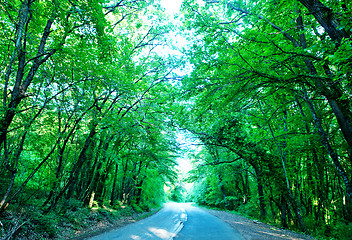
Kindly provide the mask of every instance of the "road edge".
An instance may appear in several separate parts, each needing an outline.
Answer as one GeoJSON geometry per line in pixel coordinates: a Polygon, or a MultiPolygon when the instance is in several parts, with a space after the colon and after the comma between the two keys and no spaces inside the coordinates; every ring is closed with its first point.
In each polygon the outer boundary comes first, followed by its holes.
{"type": "Polygon", "coordinates": [[[159,207],[148,212],[145,212],[124,218],[122,218],[120,222],[117,223],[112,226],[102,228],[98,230],[89,232],[86,232],[74,237],[66,238],[66,240],[85,240],[92,237],[117,229],[136,222],[140,221],[153,215],[160,211],[163,207],[159,207]]]}

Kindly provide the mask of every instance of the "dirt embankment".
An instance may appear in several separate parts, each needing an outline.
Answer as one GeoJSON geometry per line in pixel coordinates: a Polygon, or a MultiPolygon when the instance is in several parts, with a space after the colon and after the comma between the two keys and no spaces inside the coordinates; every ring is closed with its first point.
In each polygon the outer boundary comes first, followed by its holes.
{"type": "Polygon", "coordinates": [[[56,212],[52,212],[49,214],[43,214],[39,211],[35,209],[28,210],[24,213],[7,211],[0,220],[0,240],[44,240],[48,239],[67,240],[80,240],[116,228],[118,228],[145,218],[157,212],[159,208],[150,210],[149,212],[138,213],[131,208],[125,208],[116,210],[114,209],[102,208],[98,209],[76,208],[73,212],[73,210],[66,211],[65,214],[57,214],[56,212]]]}

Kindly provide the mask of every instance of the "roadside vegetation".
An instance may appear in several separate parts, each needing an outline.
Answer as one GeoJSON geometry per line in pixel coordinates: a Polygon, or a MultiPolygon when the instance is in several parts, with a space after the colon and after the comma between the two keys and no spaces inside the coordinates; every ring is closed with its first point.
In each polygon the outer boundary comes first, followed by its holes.
{"type": "Polygon", "coordinates": [[[149,209],[143,209],[137,206],[132,207],[127,205],[116,206],[113,208],[109,205],[95,205],[91,208],[88,208],[78,201],[71,201],[68,205],[62,206],[58,209],[49,213],[44,213],[41,208],[32,205],[19,207],[20,212],[12,211],[7,211],[2,218],[2,239],[81,239],[101,233],[108,230],[126,225],[151,215],[156,212],[159,208],[149,209]]]}

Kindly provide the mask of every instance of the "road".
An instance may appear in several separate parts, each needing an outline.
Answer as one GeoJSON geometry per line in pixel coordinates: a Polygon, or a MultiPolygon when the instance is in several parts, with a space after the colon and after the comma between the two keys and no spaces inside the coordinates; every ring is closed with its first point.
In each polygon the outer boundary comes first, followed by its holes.
{"type": "Polygon", "coordinates": [[[173,240],[244,240],[240,233],[218,218],[196,207],[194,207],[187,203],[167,203],[163,209],[156,214],[152,216],[137,222],[118,229],[113,230],[97,236],[88,239],[93,240],[125,240],[129,239],[136,240],[161,240],[159,239],[173,240]]]}

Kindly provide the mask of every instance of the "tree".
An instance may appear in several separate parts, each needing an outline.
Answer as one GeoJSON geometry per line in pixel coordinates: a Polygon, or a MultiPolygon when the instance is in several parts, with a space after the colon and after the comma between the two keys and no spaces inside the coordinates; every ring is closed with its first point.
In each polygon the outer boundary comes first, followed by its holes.
{"type": "MultiPolygon", "coordinates": [[[[312,206],[319,206],[315,209],[316,217],[320,218],[321,204],[327,198],[336,198],[331,190],[311,190],[307,181],[318,182],[331,186],[332,179],[323,180],[327,170],[334,168],[334,175],[339,173],[345,184],[343,196],[351,199],[350,180],[346,174],[351,167],[349,159],[351,146],[349,140],[350,112],[351,98],[344,94],[350,92],[349,84],[350,78],[342,59],[348,59],[350,54],[346,52],[342,55],[335,52],[350,47],[349,30],[351,26],[346,22],[345,17],[338,18],[336,12],[348,11],[351,6],[332,3],[327,8],[318,1],[286,2],[258,1],[254,4],[250,1],[207,1],[202,7],[193,1],[186,1],[182,7],[185,14],[184,28],[192,30],[190,37],[191,43],[185,50],[193,67],[192,72],[183,79],[179,97],[184,107],[179,106],[178,122],[184,128],[192,132],[211,152],[228,151],[236,155],[219,163],[233,165],[233,159],[244,161],[255,173],[258,188],[256,192],[261,200],[255,203],[261,206],[259,214],[263,219],[268,212],[264,205],[270,206],[271,217],[276,219],[277,208],[281,216],[281,224],[285,227],[289,227],[289,219],[294,219],[296,224],[303,231],[307,231],[304,220],[310,217],[312,206]],[[316,11],[310,15],[305,13],[314,7],[316,11]],[[315,143],[321,138],[320,145],[315,143]],[[304,157],[297,153],[305,153],[304,157]]],[[[347,205],[343,203],[339,211],[340,217],[347,220],[344,213],[347,205]]],[[[203,175],[207,182],[215,182],[215,174],[203,175]]],[[[218,190],[214,188],[207,192],[200,191],[200,194],[210,195],[218,190]]],[[[233,178],[225,187],[236,185],[237,179],[233,178]]],[[[219,200],[223,198],[220,193],[214,198],[219,200]]],[[[220,178],[214,186],[223,182],[220,178]]],[[[243,191],[240,187],[237,192],[243,191]]]]}
{"type": "MultiPolygon", "coordinates": [[[[170,30],[170,24],[162,18],[160,7],[148,1],[118,1],[118,2],[92,1],[65,1],[60,3],[53,1],[16,1],[2,4],[2,29],[5,34],[1,34],[2,57],[6,66],[1,76],[3,84],[3,115],[0,120],[1,167],[0,176],[4,183],[0,190],[2,196],[1,213],[12,203],[21,202],[22,196],[35,187],[41,190],[37,193],[46,212],[54,210],[64,197],[70,200],[76,199],[90,203],[96,200],[102,203],[117,195],[117,186],[121,180],[122,160],[128,146],[134,151],[137,158],[130,162],[135,168],[129,165],[126,169],[131,171],[128,176],[130,195],[129,202],[134,201],[148,206],[159,202],[143,196],[155,194],[142,192],[151,171],[161,171],[156,187],[150,190],[159,192],[167,178],[174,178],[174,156],[175,152],[173,139],[166,137],[172,129],[162,126],[164,109],[159,107],[167,101],[162,90],[171,87],[166,81],[173,67],[173,59],[157,56],[156,48],[165,42],[165,34],[170,30]],[[153,142],[147,141],[148,136],[161,135],[153,142]],[[147,20],[144,16],[151,13],[157,14],[147,20]],[[153,151],[160,151],[154,158],[150,155],[153,151]],[[148,155],[142,152],[149,148],[148,155]],[[11,29],[17,29],[12,34],[11,29]],[[44,180],[38,177],[45,176],[44,180]]],[[[111,199],[113,206],[116,199],[111,199]]]]}

